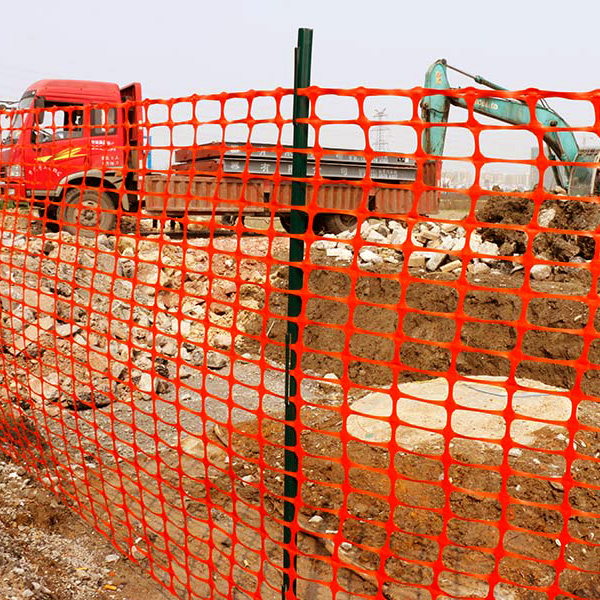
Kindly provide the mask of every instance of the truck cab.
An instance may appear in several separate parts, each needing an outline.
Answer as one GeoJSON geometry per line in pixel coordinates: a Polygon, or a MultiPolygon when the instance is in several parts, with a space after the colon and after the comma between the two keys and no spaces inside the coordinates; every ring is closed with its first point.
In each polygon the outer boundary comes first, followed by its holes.
{"type": "Polygon", "coordinates": [[[111,229],[116,221],[116,211],[121,206],[126,210],[135,209],[136,199],[139,133],[141,86],[135,83],[122,89],[115,83],[72,80],[42,80],[33,84],[25,91],[11,120],[7,135],[3,135],[0,157],[0,189],[8,196],[31,199],[33,203],[45,209],[49,217],[60,219],[68,229],[79,230],[84,234],[93,235],[94,228],[111,229]]]}

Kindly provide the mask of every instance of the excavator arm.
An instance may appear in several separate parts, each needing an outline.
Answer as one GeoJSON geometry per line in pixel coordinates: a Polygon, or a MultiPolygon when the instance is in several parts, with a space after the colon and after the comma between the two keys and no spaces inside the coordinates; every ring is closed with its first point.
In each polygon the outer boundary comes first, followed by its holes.
{"type": "MultiPolygon", "coordinates": [[[[526,103],[509,98],[488,97],[475,99],[473,110],[478,113],[510,124],[523,125],[529,124],[531,119],[530,108],[526,103]]],[[[468,109],[468,104],[463,98],[441,94],[424,97],[421,103],[422,115],[423,120],[430,123],[447,123],[450,105],[468,109]]],[[[567,162],[575,162],[579,154],[579,147],[572,131],[549,131],[544,134],[544,140],[550,150],[550,159],[567,162]]],[[[437,61],[428,69],[425,80],[425,88],[448,90],[452,89],[448,81],[447,70],[453,69],[471,78],[477,83],[496,90],[506,89],[479,76],[474,76],[449,66],[444,59],[437,61]]],[[[436,156],[443,155],[447,127],[428,127],[423,133],[423,145],[426,153],[436,156]]],[[[555,128],[568,128],[569,126],[559,115],[548,106],[539,103],[535,108],[536,119],[544,126],[555,128]]],[[[570,167],[553,166],[556,179],[561,187],[568,190],[570,167]]]]}

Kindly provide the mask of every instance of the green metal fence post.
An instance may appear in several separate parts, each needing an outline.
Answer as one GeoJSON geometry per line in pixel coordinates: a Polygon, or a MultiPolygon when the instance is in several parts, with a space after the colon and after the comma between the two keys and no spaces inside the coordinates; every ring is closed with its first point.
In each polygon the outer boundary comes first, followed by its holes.
{"type": "MultiPolygon", "coordinates": [[[[298,494],[298,481],[296,476],[299,466],[296,448],[298,443],[297,420],[298,408],[296,403],[297,389],[297,382],[292,373],[297,364],[298,357],[293,348],[298,339],[298,325],[292,320],[300,315],[302,307],[302,301],[300,296],[293,294],[293,290],[301,290],[304,283],[304,275],[301,267],[290,265],[288,284],[288,317],[286,341],[285,431],[284,522],[293,523],[296,517],[295,505],[294,501],[298,494]]],[[[306,206],[306,182],[301,180],[307,177],[307,154],[296,150],[306,150],[308,144],[308,124],[298,122],[309,117],[309,98],[298,94],[298,89],[310,86],[312,43],[312,29],[300,28],[298,34],[298,45],[295,51],[294,101],[293,110],[293,144],[294,148],[292,170],[292,207],[302,207],[306,206]]],[[[304,259],[304,243],[301,237],[307,231],[308,217],[305,211],[292,208],[291,218],[289,261],[301,263],[304,259]]],[[[292,539],[292,531],[290,527],[284,526],[284,577],[282,589],[282,598],[287,598],[291,589],[292,597],[296,597],[296,578],[290,576],[292,569],[292,554],[294,555],[293,572],[296,566],[296,538],[292,539]]]]}

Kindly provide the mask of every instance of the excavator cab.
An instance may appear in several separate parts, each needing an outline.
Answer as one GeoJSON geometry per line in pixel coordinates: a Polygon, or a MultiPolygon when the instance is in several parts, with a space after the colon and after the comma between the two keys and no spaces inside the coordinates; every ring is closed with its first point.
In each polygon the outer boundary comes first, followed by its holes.
{"type": "Polygon", "coordinates": [[[584,163],[572,167],[570,175],[568,193],[572,196],[600,196],[600,178],[598,175],[598,168],[600,161],[600,149],[586,149],[580,151],[576,160],[577,163],[584,163]],[[589,167],[584,165],[589,163],[589,167]]]}

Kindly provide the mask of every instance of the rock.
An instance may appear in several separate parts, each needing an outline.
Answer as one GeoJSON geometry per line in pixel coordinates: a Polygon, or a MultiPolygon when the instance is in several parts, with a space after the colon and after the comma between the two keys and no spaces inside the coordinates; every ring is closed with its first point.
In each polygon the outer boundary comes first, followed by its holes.
{"type": "Polygon", "coordinates": [[[392,232],[389,242],[392,245],[399,245],[404,243],[407,239],[407,229],[401,226],[397,226],[392,232]]]}
{"type": "Polygon", "coordinates": [[[96,267],[100,272],[111,274],[115,272],[116,260],[114,254],[98,253],[96,261],[96,267]]]}
{"type": "Polygon", "coordinates": [[[408,268],[417,268],[421,269],[425,268],[426,261],[426,257],[424,255],[414,252],[409,256],[408,261],[408,268]]]}
{"type": "Polygon", "coordinates": [[[441,253],[437,253],[426,261],[426,269],[429,271],[434,271],[438,269],[446,259],[448,255],[441,253]]]}
{"type": "Polygon", "coordinates": [[[97,243],[98,249],[110,252],[114,251],[116,247],[116,241],[113,235],[100,234],[97,239],[97,243]]]}
{"type": "Polygon", "coordinates": [[[153,390],[153,379],[151,373],[143,373],[137,385],[140,391],[147,393],[151,393],[153,390]]]}
{"type": "Polygon", "coordinates": [[[445,272],[451,272],[462,268],[462,262],[459,260],[455,260],[443,265],[440,269],[440,271],[445,272]]]}
{"type": "Polygon", "coordinates": [[[485,275],[489,274],[491,270],[491,266],[481,262],[480,262],[469,265],[468,271],[477,276],[485,275]]]}
{"type": "Polygon", "coordinates": [[[170,310],[178,308],[181,300],[180,295],[176,292],[168,290],[160,290],[157,297],[157,305],[162,309],[166,310],[170,310]]]}
{"type": "Polygon", "coordinates": [[[143,560],[146,556],[146,552],[142,549],[141,544],[143,538],[139,537],[135,540],[135,544],[130,548],[130,552],[133,559],[138,561],[143,560]]]}
{"type": "Polygon", "coordinates": [[[116,279],[113,283],[113,294],[120,298],[126,299],[131,298],[133,291],[133,282],[128,280],[116,279]]]}
{"type": "Polygon", "coordinates": [[[193,378],[201,377],[201,373],[199,370],[191,368],[191,367],[183,363],[178,370],[179,374],[179,378],[182,380],[186,379],[193,378]]]}
{"type": "Polygon", "coordinates": [[[338,247],[334,248],[329,248],[326,252],[327,256],[336,258],[341,261],[347,262],[352,260],[353,256],[352,252],[349,248],[345,247],[338,247]]]}
{"type": "Polygon", "coordinates": [[[110,397],[104,392],[97,390],[82,389],[75,392],[68,392],[62,389],[60,400],[65,407],[71,410],[88,410],[94,407],[100,408],[110,405],[111,403],[110,397]]]}
{"type": "Polygon", "coordinates": [[[110,324],[110,331],[111,335],[117,339],[121,340],[125,340],[129,339],[130,335],[130,330],[127,324],[121,321],[117,320],[112,320],[110,324]]]}
{"type": "Polygon", "coordinates": [[[108,370],[108,359],[106,355],[93,351],[89,351],[88,356],[89,364],[91,369],[99,373],[106,373],[108,370]]]}
{"type": "Polygon", "coordinates": [[[485,241],[487,242],[482,242],[479,246],[476,251],[481,254],[497,256],[499,255],[499,246],[495,243],[485,241]]]}
{"type": "Polygon", "coordinates": [[[120,254],[134,256],[136,251],[136,240],[133,238],[124,237],[120,237],[117,244],[117,247],[120,254]]]}
{"type": "Polygon", "coordinates": [[[155,392],[159,395],[163,396],[168,394],[175,389],[174,384],[168,381],[158,378],[156,378],[155,383],[155,392]]]}
{"type": "Polygon", "coordinates": [[[197,347],[192,344],[184,343],[182,347],[181,354],[182,359],[187,363],[192,366],[201,366],[203,363],[204,353],[202,348],[197,347]]]}
{"type": "Polygon", "coordinates": [[[225,367],[228,363],[227,358],[221,354],[210,350],[207,354],[206,366],[213,370],[219,370],[225,367]]]}
{"type": "Polygon", "coordinates": [[[38,402],[46,402],[48,403],[57,401],[59,399],[60,393],[58,386],[58,373],[51,373],[43,378],[43,379],[30,375],[28,379],[32,399],[38,402]]]}
{"type": "Polygon", "coordinates": [[[231,347],[231,336],[224,332],[219,332],[213,336],[212,340],[212,344],[214,348],[224,350],[229,350],[231,347]]]}
{"type": "Polygon", "coordinates": [[[458,225],[451,223],[445,223],[441,225],[441,230],[445,233],[450,233],[455,231],[458,227],[458,225]]]}
{"type": "Polygon", "coordinates": [[[111,374],[113,378],[119,381],[125,381],[128,377],[129,371],[126,365],[115,361],[111,362],[111,374]]]}
{"type": "Polygon", "coordinates": [[[387,236],[383,235],[378,231],[374,229],[372,229],[368,234],[365,240],[371,243],[380,243],[382,244],[387,242],[387,236]]]}
{"type": "Polygon", "coordinates": [[[463,250],[466,244],[466,239],[467,238],[464,237],[460,238],[455,238],[451,250],[455,251],[459,251],[463,250]]]}
{"type": "Polygon", "coordinates": [[[538,222],[541,227],[548,227],[553,219],[555,218],[556,214],[556,209],[552,208],[541,209],[538,215],[538,222]]]}
{"type": "Polygon", "coordinates": [[[110,554],[105,557],[105,562],[109,563],[113,563],[119,561],[120,557],[120,555],[116,554],[110,554]]]}
{"type": "Polygon", "coordinates": [[[342,232],[337,235],[336,238],[339,239],[345,240],[354,238],[355,236],[356,229],[356,225],[355,225],[349,229],[342,232]]]}
{"type": "Polygon", "coordinates": [[[151,284],[157,284],[159,277],[159,268],[157,264],[153,264],[144,262],[137,263],[137,271],[136,275],[138,280],[144,283],[151,284]]]}
{"type": "Polygon", "coordinates": [[[375,265],[381,264],[383,261],[382,257],[378,254],[367,248],[362,248],[359,253],[359,259],[364,263],[370,263],[375,265]]]}
{"type": "Polygon", "coordinates": [[[385,262],[393,264],[399,264],[403,259],[402,252],[396,252],[392,250],[386,248],[384,249],[383,258],[385,262]]]}
{"type": "Polygon", "coordinates": [[[505,241],[499,248],[498,254],[501,256],[510,256],[514,254],[519,254],[517,250],[517,242],[510,240],[512,241],[505,241]]]}
{"type": "Polygon", "coordinates": [[[449,236],[448,236],[443,239],[442,239],[441,243],[438,247],[443,250],[447,250],[449,251],[453,250],[456,244],[456,240],[453,238],[449,236]]]}
{"type": "Polygon", "coordinates": [[[46,240],[43,246],[42,251],[44,255],[49,256],[54,253],[54,252],[57,248],[57,244],[54,242],[50,240],[46,240]]]}
{"type": "Polygon", "coordinates": [[[169,364],[172,364],[168,360],[162,357],[156,357],[154,363],[154,369],[157,374],[162,377],[166,378],[170,378],[169,369],[169,364]]]}
{"type": "Polygon", "coordinates": [[[552,267],[549,265],[533,265],[531,269],[531,277],[536,280],[544,280],[549,278],[552,274],[552,267]]]}
{"type": "Polygon", "coordinates": [[[360,230],[361,236],[364,238],[362,239],[366,238],[373,228],[370,222],[369,221],[364,221],[361,225],[360,230]]]}
{"type": "Polygon", "coordinates": [[[160,346],[161,353],[172,357],[176,356],[178,352],[178,348],[176,343],[173,339],[169,338],[166,342],[160,346]]]}
{"type": "Polygon", "coordinates": [[[64,323],[56,326],[55,330],[56,334],[60,337],[69,337],[73,334],[74,330],[74,326],[69,323],[64,323]]]}
{"type": "Polygon", "coordinates": [[[308,521],[309,523],[315,525],[321,524],[323,522],[323,518],[319,515],[314,514],[308,521]]]}
{"type": "Polygon", "coordinates": [[[171,289],[177,289],[181,288],[183,272],[179,269],[171,268],[164,268],[160,271],[160,282],[161,286],[171,289]]]}
{"type": "Polygon", "coordinates": [[[136,263],[132,260],[126,258],[120,257],[117,262],[117,275],[122,277],[131,278],[135,275],[136,269],[136,263]]]}

